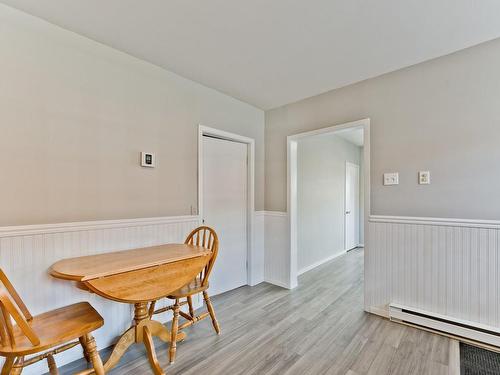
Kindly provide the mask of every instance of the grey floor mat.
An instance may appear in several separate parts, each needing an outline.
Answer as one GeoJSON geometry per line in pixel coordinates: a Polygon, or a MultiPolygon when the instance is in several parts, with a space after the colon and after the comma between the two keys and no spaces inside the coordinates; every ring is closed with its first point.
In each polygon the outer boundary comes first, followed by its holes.
{"type": "Polygon", "coordinates": [[[463,343],[460,343],[460,363],[461,371],[460,375],[500,375],[500,353],[490,351],[463,343]]]}

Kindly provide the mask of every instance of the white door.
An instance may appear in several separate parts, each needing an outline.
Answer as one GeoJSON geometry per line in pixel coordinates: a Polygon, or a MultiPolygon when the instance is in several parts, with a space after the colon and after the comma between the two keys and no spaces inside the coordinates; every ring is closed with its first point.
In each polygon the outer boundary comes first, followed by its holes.
{"type": "Polygon", "coordinates": [[[247,144],[235,142],[203,136],[203,160],[202,164],[203,172],[203,219],[205,224],[214,228],[218,235],[220,243],[218,257],[210,277],[210,294],[213,295],[237,288],[247,284],[247,177],[247,144]]]}
{"type": "Polygon", "coordinates": [[[355,248],[359,245],[359,166],[350,162],[346,162],[345,200],[345,249],[348,250],[355,248]]]}

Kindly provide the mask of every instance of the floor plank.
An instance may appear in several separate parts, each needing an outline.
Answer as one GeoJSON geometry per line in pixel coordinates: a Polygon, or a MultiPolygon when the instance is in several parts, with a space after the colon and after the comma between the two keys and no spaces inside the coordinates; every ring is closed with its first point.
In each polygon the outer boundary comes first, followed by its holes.
{"type": "MultiPolygon", "coordinates": [[[[456,374],[456,360],[455,345],[447,338],[395,323],[363,311],[363,249],[357,249],[302,275],[299,280],[299,287],[290,291],[265,283],[252,287],[243,287],[214,297],[213,302],[222,330],[220,337],[214,334],[210,321],[206,320],[186,330],[188,335],[185,341],[178,344],[176,362],[172,365],[167,364],[167,346],[156,341],[158,357],[161,365],[169,375],[184,374],[251,374],[268,375],[277,374],[296,375],[336,374],[343,375],[392,374],[417,375],[430,374],[456,374]]],[[[152,374],[143,347],[137,344],[110,374],[152,374]]],[[[70,374],[85,367],[84,361],[78,361],[61,368],[61,374],[70,374]]],[[[109,356],[109,350],[103,350],[102,358],[109,356]]]]}

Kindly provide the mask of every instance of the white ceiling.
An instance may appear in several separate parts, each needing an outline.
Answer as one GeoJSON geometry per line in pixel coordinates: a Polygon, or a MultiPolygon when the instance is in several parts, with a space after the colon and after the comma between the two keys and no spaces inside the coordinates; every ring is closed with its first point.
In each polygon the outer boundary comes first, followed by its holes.
{"type": "Polygon", "coordinates": [[[182,75],[263,109],[269,109],[462,49],[500,36],[500,0],[380,0],[376,1],[350,0],[82,0],[0,0],[4,3],[182,75]]]}
{"type": "Polygon", "coordinates": [[[363,128],[357,128],[353,129],[349,129],[333,133],[336,135],[346,140],[351,143],[355,144],[356,146],[363,147],[364,143],[364,133],[363,128]]]}

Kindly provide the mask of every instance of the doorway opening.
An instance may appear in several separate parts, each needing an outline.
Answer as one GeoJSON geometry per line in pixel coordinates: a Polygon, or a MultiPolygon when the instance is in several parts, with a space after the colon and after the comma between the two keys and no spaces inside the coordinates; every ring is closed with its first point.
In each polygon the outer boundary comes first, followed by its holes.
{"type": "Polygon", "coordinates": [[[290,273],[289,288],[298,286],[298,276],[353,249],[365,246],[369,208],[370,164],[369,119],[362,120],[290,136],[287,140],[288,146],[288,207],[290,231],[290,252],[289,259],[290,273]]]}

